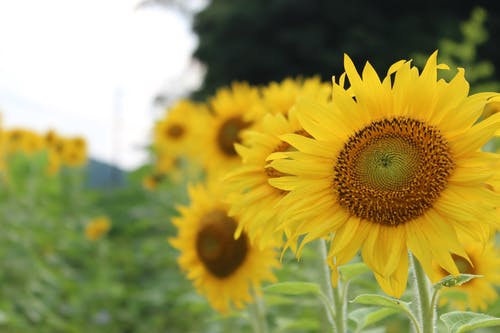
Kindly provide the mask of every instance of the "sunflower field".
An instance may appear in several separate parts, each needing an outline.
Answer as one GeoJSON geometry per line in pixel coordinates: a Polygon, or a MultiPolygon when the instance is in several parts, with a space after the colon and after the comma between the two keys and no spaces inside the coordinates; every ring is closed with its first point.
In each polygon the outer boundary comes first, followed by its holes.
{"type": "Polygon", "coordinates": [[[79,137],[62,137],[54,130],[41,134],[23,128],[2,129],[1,192],[2,231],[0,244],[1,264],[0,332],[438,332],[495,331],[500,315],[500,255],[495,239],[500,226],[498,184],[500,178],[496,136],[500,131],[500,94],[493,92],[471,93],[461,67],[450,80],[438,79],[438,73],[452,70],[437,60],[437,51],[429,56],[421,70],[404,60],[395,63],[381,79],[368,62],[360,73],[346,54],[344,72],[330,84],[316,77],[291,79],[256,87],[240,82],[221,89],[205,103],[182,100],[175,103],[153,127],[150,164],[128,174],[124,185],[111,188],[96,188],[88,184],[86,141],[79,137]]]}
{"type": "MultiPolygon", "coordinates": [[[[475,50],[477,40],[466,34],[462,44],[444,40],[437,51],[394,62],[386,68],[375,68],[368,59],[359,67],[347,53],[339,60],[343,69],[326,82],[319,76],[292,77],[259,85],[237,80],[201,100],[185,98],[172,102],[150,129],[149,162],[110,185],[92,181],[86,138],[62,136],[56,129],[41,133],[25,128],[0,128],[0,333],[53,332],[152,333],[234,333],[332,332],[337,333],[422,333],[499,332],[500,321],[500,87],[474,58],[462,50],[475,50]]],[[[471,24],[468,31],[480,28],[471,24]]]]}

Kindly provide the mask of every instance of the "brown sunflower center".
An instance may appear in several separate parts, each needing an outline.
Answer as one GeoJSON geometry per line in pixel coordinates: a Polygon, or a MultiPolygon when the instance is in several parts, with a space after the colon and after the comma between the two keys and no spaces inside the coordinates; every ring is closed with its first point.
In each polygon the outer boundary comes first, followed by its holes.
{"type": "Polygon", "coordinates": [[[237,225],[236,221],[227,215],[225,211],[221,210],[215,210],[203,215],[201,222],[201,228],[198,232],[196,240],[196,249],[198,256],[208,271],[219,278],[224,278],[229,276],[241,266],[246,256],[248,248],[247,238],[244,232],[238,239],[234,239],[234,235],[237,225]]]}
{"type": "MultiPolygon", "coordinates": [[[[268,177],[269,178],[273,178],[287,176],[287,174],[281,172],[272,167],[268,166],[270,162],[266,163],[265,171],[268,177]]],[[[297,150],[293,148],[289,143],[282,141],[271,153],[280,152],[294,151],[297,150]]],[[[311,138],[312,136],[303,129],[294,132],[294,134],[296,134],[311,138]]]]}
{"type": "Polygon", "coordinates": [[[46,133],[45,140],[48,145],[52,145],[55,141],[56,140],[56,136],[54,132],[52,131],[50,131],[46,133]]]}
{"type": "Polygon", "coordinates": [[[454,164],[447,141],[436,128],[417,120],[405,118],[392,118],[374,122],[351,136],[338,155],[334,170],[335,174],[333,185],[338,195],[340,205],[359,218],[386,225],[398,225],[420,216],[429,209],[445,187],[448,177],[454,168],[454,164]]]}
{"type": "Polygon", "coordinates": [[[236,116],[228,119],[223,123],[219,130],[217,134],[217,143],[221,151],[226,155],[230,156],[234,156],[237,154],[233,144],[241,142],[240,131],[250,126],[251,122],[244,121],[240,116],[236,116]]]}
{"type": "Polygon", "coordinates": [[[185,129],[182,125],[178,124],[173,124],[169,126],[168,126],[166,130],[166,132],[167,136],[173,139],[177,139],[183,136],[185,129]]]}
{"type": "Polygon", "coordinates": [[[9,137],[9,140],[12,141],[17,141],[21,139],[22,139],[23,134],[21,133],[23,132],[17,131],[12,131],[9,137]]]}

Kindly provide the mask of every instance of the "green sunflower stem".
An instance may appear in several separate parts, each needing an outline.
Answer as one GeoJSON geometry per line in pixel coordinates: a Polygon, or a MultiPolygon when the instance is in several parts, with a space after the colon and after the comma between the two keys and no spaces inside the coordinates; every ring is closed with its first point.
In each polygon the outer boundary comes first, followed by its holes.
{"type": "Polygon", "coordinates": [[[334,319],[336,324],[337,332],[339,333],[346,332],[346,327],[345,323],[346,315],[346,303],[341,291],[341,283],[339,280],[337,288],[334,288],[334,299],[335,313],[335,317],[334,319]]]}
{"type": "Polygon", "coordinates": [[[328,320],[333,327],[335,332],[340,333],[345,332],[345,320],[346,316],[345,299],[342,295],[342,289],[339,281],[337,288],[332,287],[330,267],[327,262],[327,248],[325,239],[319,239],[319,248],[321,255],[323,275],[322,282],[323,292],[326,294],[330,308],[333,307],[335,315],[332,315],[331,311],[327,311],[327,316],[328,320]]]}
{"type": "Polygon", "coordinates": [[[416,291],[418,316],[421,325],[420,330],[423,333],[435,333],[436,304],[436,295],[432,295],[431,286],[429,281],[421,265],[417,259],[413,254],[410,254],[412,264],[415,278],[415,287],[416,291]]]}
{"type": "Polygon", "coordinates": [[[252,285],[251,289],[251,293],[254,301],[252,305],[252,309],[251,313],[254,330],[255,333],[267,333],[268,331],[265,308],[264,302],[262,296],[258,294],[258,293],[252,285]]]}

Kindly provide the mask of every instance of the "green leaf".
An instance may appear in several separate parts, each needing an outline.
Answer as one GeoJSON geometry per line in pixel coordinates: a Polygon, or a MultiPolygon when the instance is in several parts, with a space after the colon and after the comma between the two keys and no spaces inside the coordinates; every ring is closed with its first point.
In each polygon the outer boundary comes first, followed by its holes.
{"type": "Polygon", "coordinates": [[[384,307],[392,308],[400,310],[409,309],[410,302],[405,302],[398,299],[382,295],[372,294],[363,294],[358,296],[354,300],[350,301],[353,303],[369,305],[374,305],[384,307]]]}
{"type": "Polygon", "coordinates": [[[281,282],[283,283],[278,283],[270,285],[263,289],[267,292],[288,295],[302,295],[307,294],[318,295],[322,294],[321,290],[319,285],[315,283],[305,282],[281,282]]]}
{"type": "Polygon", "coordinates": [[[443,287],[452,287],[459,286],[473,279],[478,277],[482,277],[482,275],[462,274],[461,274],[457,276],[450,275],[445,277],[435,284],[434,283],[434,288],[439,289],[443,287]]]}
{"type": "Polygon", "coordinates": [[[360,295],[350,302],[354,303],[377,306],[394,309],[400,312],[405,313],[415,326],[417,321],[415,317],[410,308],[410,302],[406,302],[390,297],[381,295],[373,294],[364,294],[360,295]]]}
{"type": "Polygon", "coordinates": [[[360,332],[361,330],[382,320],[393,314],[394,314],[400,311],[397,309],[387,307],[380,309],[374,311],[373,309],[369,308],[363,308],[357,309],[353,311],[349,314],[348,318],[356,323],[356,332],[360,332]]]}
{"type": "Polygon", "coordinates": [[[370,272],[370,270],[368,266],[364,263],[362,262],[358,262],[360,263],[355,263],[344,265],[339,267],[339,271],[341,279],[345,282],[357,277],[363,274],[370,272]]]}
{"type": "Polygon", "coordinates": [[[277,332],[289,332],[293,330],[297,330],[302,332],[307,330],[308,331],[318,331],[320,328],[319,322],[310,318],[301,318],[294,320],[283,318],[279,318],[276,320],[277,324],[277,332]]]}
{"type": "Polygon", "coordinates": [[[483,314],[471,312],[466,312],[456,311],[443,314],[440,318],[446,325],[450,333],[461,333],[470,331],[477,328],[486,327],[500,326],[500,318],[498,318],[483,314]]]}

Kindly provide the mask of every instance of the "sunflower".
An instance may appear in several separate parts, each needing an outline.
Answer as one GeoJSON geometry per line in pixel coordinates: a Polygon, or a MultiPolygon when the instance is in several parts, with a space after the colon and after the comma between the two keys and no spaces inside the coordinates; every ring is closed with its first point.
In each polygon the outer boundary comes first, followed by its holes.
{"type": "Polygon", "coordinates": [[[274,242],[281,239],[281,232],[277,232],[280,209],[269,209],[275,207],[287,192],[270,186],[267,180],[281,175],[278,171],[272,168],[266,168],[267,163],[266,158],[272,153],[285,151],[291,146],[283,141],[277,136],[283,134],[303,131],[296,117],[294,112],[290,112],[290,117],[286,118],[283,114],[279,113],[275,115],[268,114],[263,118],[261,131],[247,131],[243,133],[245,145],[236,144],[236,149],[242,160],[242,165],[232,171],[225,177],[226,183],[227,201],[230,205],[229,216],[238,216],[239,222],[236,235],[240,235],[243,229],[247,232],[251,242],[258,238],[265,247],[269,242],[274,242]]]}
{"type": "Polygon", "coordinates": [[[393,296],[400,297],[406,288],[408,272],[408,249],[417,257],[427,274],[431,273],[433,260],[453,275],[460,274],[452,255],[467,256],[462,244],[458,241],[457,234],[468,234],[484,242],[489,233],[490,225],[499,225],[499,218],[495,210],[500,204],[499,196],[490,189],[497,187],[499,156],[495,154],[480,151],[481,147],[494,136],[500,125],[500,117],[495,115],[477,123],[486,103],[500,98],[497,93],[482,93],[468,96],[469,85],[464,76],[464,70],[460,69],[451,81],[437,80],[437,71],[448,67],[437,63],[437,51],[430,57],[421,73],[407,61],[400,61],[391,66],[385,78],[381,81],[372,66],[366,63],[361,78],[349,56],[345,56],[345,72],[333,86],[332,103],[326,106],[304,98],[296,104],[299,121],[312,138],[291,134],[283,138],[299,151],[287,153],[287,158],[273,161],[270,165],[280,172],[293,176],[270,179],[271,184],[281,189],[290,191],[279,204],[289,208],[282,225],[290,230],[292,240],[297,241],[299,236],[306,235],[301,245],[317,238],[334,235],[329,252],[334,285],[338,276],[337,267],[351,260],[360,248],[364,262],[373,270],[382,290],[393,296]],[[346,76],[350,83],[349,89],[344,88],[346,76]]]}
{"type": "Polygon", "coordinates": [[[82,166],[86,163],[87,159],[87,147],[86,142],[83,138],[79,137],[75,137],[73,138],[61,138],[57,139],[55,145],[55,150],[60,154],[62,164],[72,167],[82,166]]]}
{"type": "MultiPolygon", "coordinates": [[[[313,78],[300,79],[302,78],[295,79],[287,78],[281,82],[273,82],[262,88],[262,102],[261,107],[264,108],[263,113],[269,112],[273,114],[280,113],[286,115],[296,102],[297,98],[307,96],[316,100],[328,100],[331,94],[331,85],[321,81],[319,77],[311,77],[313,78]]],[[[253,110],[259,110],[257,108],[253,110]]]]}
{"type": "Polygon", "coordinates": [[[187,100],[180,100],[167,111],[165,118],[159,121],[154,128],[154,147],[158,155],[167,154],[170,156],[187,156],[193,159],[197,158],[200,154],[199,136],[201,131],[206,124],[208,112],[204,104],[195,103],[187,100]]]}
{"type": "MultiPolygon", "coordinates": [[[[461,273],[468,274],[481,275],[482,277],[473,279],[461,285],[443,291],[440,301],[442,305],[448,303],[453,307],[463,311],[468,307],[473,311],[482,310],[486,310],[487,306],[496,300],[498,296],[494,286],[500,284],[500,252],[495,246],[493,241],[488,242],[486,245],[479,242],[470,241],[465,244],[465,252],[467,253],[469,260],[453,254],[453,259],[461,273]],[[455,299],[447,296],[447,292],[459,291],[465,293],[466,300],[455,299]]],[[[450,273],[434,263],[434,272],[433,281],[436,282],[448,275],[450,273]]]]}
{"type": "Polygon", "coordinates": [[[100,216],[89,221],[85,229],[85,235],[88,240],[95,241],[99,239],[107,233],[111,227],[111,223],[109,219],[108,218],[104,216],[100,216]]]}
{"type": "Polygon", "coordinates": [[[212,307],[222,313],[226,313],[233,305],[241,309],[244,304],[252,301],[250,288],[258,289],[262,281],[267,280],[274,281],[275,279],[271,269],[279,265],[272,247],[260,249],[251,245],[245,233],[235,240],[234,235],[237,225],[237,220],[227,215],[228,207],[221,200],[222,193],[215,182],[207,187],[200,185],[188,187],[191,200],[190,207],[179,207],[181,217],[173,219],[173,223],[178,227],[178,235],[175,239],[171,239],[170,243],[181,252],[178,262],[182,270],[186,272],[187,277],[192,280],[199,293],[205,295],[212,307]]]}
{"type": "Polygon", "coordinates": [[[268,179],[283,175],[268,166],[267,158],[270,154],[283,152],[291,148],[289,144],[281,140],[278,136],[289,133],[295,133],[307,135],[301,126],[292,108],[297,98],[303,96],[315,97],[319,102],[327,103],[332,89],[317,78],[311,78],[304,80],[286,79],[280,83],[273,82],[262,89],[263,100],[262,105],[267,113],[258,123],[256,130],[246,130],[242,132],[243,143],[234,145],[242,160],[242,165],[239,166],[226,177],[228,186],[227,188],[228,196],[227,200],[231,206],[229,214],[238,216],[240,221],[237,231],[237,235],[245,228],[251,240],[258,238],[265,244],[269,241],[274,241],[281,239],[281,231],[275,232],[278,226],[279,216],[279,209],[268,209],[274,207],[286,192],[269,185],[268,179]]]}
{"type": "Polygon", "coordinates": [[[258,89],[245,83],[233,83],[230,88],[222,88],[218,90],[215,96],[211,98],[209,102],[212,113],[210,118],[205,127],[206,129],[201,142],[205,143],[204,150],[205,163],[208,173],[220,175],[236,166],[240,163],[240,159],[234,147],[234,143],[241,143],[241,132],[245,129],[251,129],[262,116],[261,100],[258,89]]]}
{"type": "Polygon", "coordinates": [[[44,138],[45,145],[47,150],[48,158],[48,163],[46,171],[48,175],[52,176],[56,174],[60,170],[61,164],[61,155],[63,146],[62,145],[62,139],[55,131],[51,129],[45,133],[44,138]]]}
{"type": "Polygon", "coordinates": [[[199,160],[185,157],[181,154],[177,155],[165,151],[154,156],[154,175],[161,176],[161,180],[167,178],[176,183],[180,183],[186,180],[195,180],[200,178],[203,170],[199,160]]]}
{"type": "Polygon", "coordinates": [[[5,137],[3,141],[5,145],[5,152],[8,154],[18,153],[20,152],[28,154],[40,151],[44,145],[44,141],[42,137],[36,133],[26,129],[20,128],[16,128],[7,130],[3,133],[5,137]]]}
{"type": "Polygon", "coordinates": [[[142,183],[143,187],[147,190],[152,191],[156,190],[159,184],[164,180],[165,176],[164,174],[158,173],[152,173],[154,174],[147,175],[142,179],[142,183]]]}

